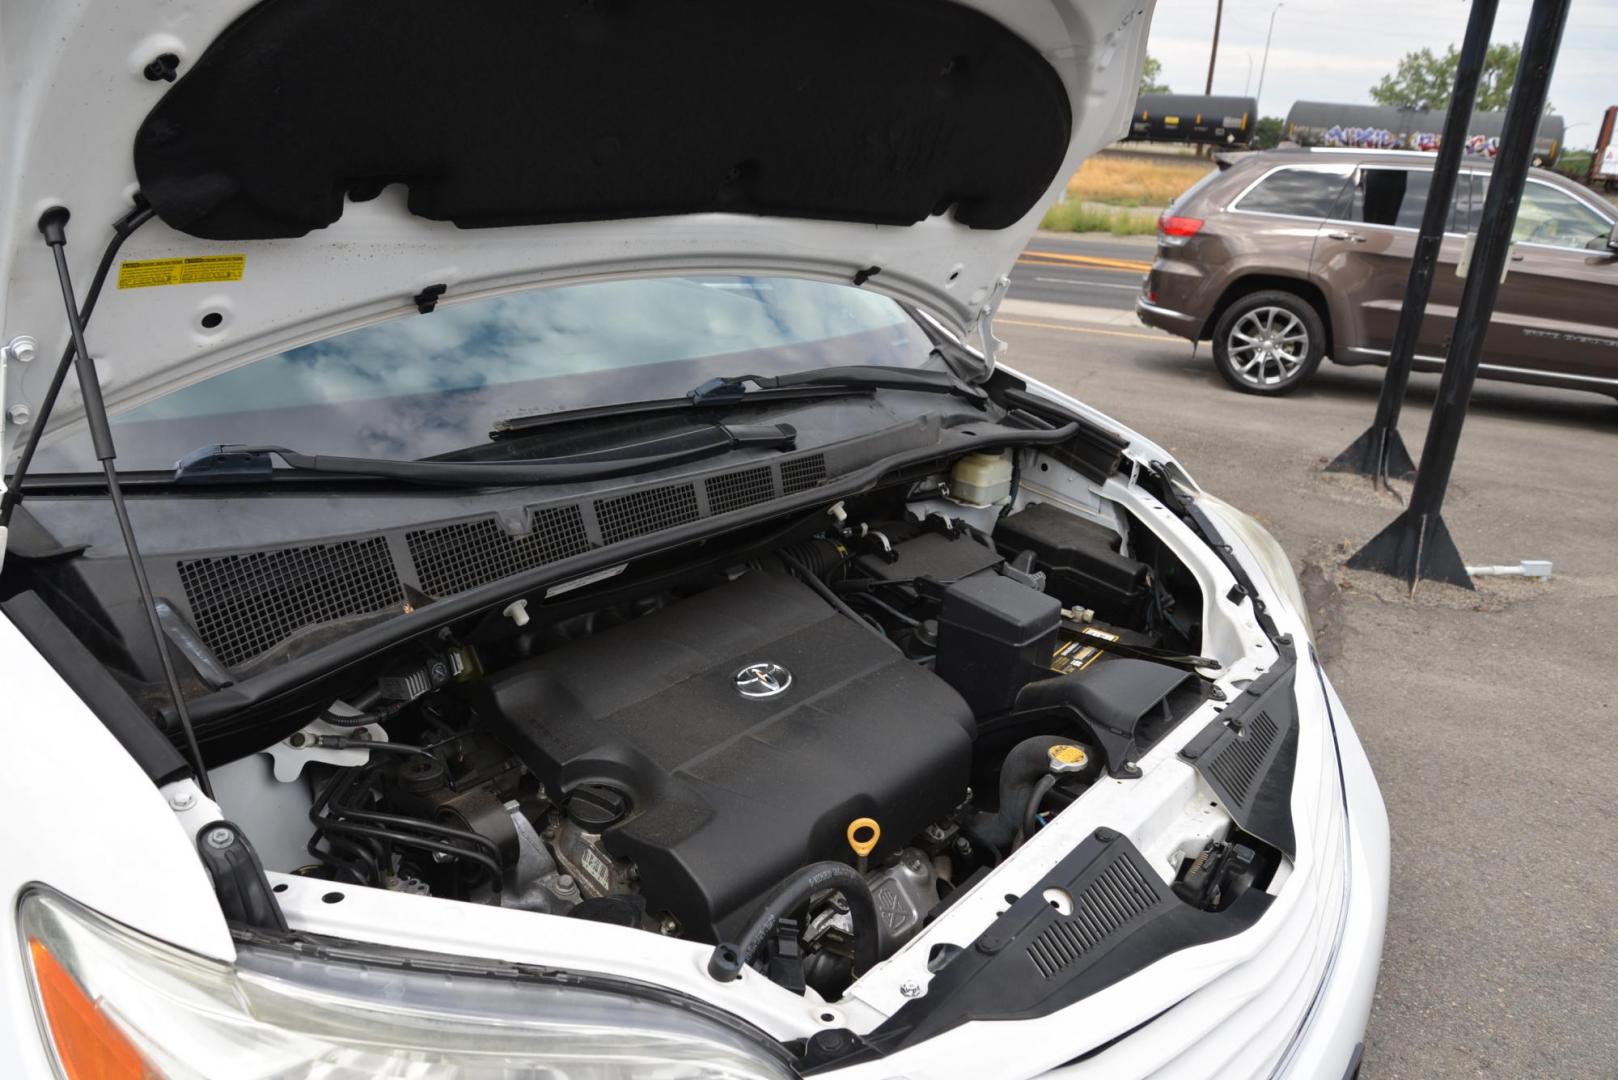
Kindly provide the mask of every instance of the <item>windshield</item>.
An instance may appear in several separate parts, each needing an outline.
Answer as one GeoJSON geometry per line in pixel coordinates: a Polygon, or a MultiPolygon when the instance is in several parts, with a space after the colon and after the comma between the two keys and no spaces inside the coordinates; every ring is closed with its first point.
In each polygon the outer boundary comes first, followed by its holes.
{"type": "MultiPolygon", "coordinates": [[[[850,286],[783,277],[703,276],[648,278],[554,287],[458,303],[444,302],[432,314],[405,316],[261,359],[112,416],[120,470],[166,470],[190,450],[219,443],[278,444],[313,453],[416,460],[484,443],[495,422],[510,417],[679,396],[711,377],[748,373],[775,374],[849,363],[917,367],[927,362],[932,343],[905,311],[891,299],[850,286]]],[[[86,435],[42,445],[34,467],[41,473],[96,471],[97,465],[86,435]]]]}

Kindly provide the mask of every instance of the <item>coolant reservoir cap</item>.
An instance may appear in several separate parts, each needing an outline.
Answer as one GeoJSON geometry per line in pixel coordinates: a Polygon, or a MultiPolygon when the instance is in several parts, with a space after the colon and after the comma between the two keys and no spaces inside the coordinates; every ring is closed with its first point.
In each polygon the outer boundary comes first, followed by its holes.
{"type": "Polygon", "coordinates": [[[1070,744],[1056,744],[1048,747],[1049,765],[1052,773],[1067,773],[1081,771],[1088,765],[1089,755],[1082,747],[1070,744]]]}
{"type": "Polygon", "coordinates": [[[629,809],[629,801],[625,794],[610,786],[586,783],[569,794],[565,804],[565,813],[569,820],[587,832],[597,833],[624,817],[629,809]]]}

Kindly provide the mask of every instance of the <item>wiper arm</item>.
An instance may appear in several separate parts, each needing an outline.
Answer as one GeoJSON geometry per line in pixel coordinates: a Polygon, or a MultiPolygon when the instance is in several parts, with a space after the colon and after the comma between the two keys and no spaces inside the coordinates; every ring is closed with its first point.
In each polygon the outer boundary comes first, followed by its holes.
{"type": "Polygon", "coordinates": [[[653,470],[741,448],[789,450],[795,446],[796,432],[790,425],[713,425],[574,455],[514,461],[417,461],[304,454],[284,447],[229,445],[203,447],[178,462],[173,478],[176,485],[198,485],[267,482],[274,478],[272,456],[279,458],[292,470],[395,480],[426,485],[485,486],[570,483],[609,478],[653,470]]]}
{"type": "Polygon", "coordinates": [[[504,418],[495,424],[488,437],[495,442],[546,428],[607,418],[643,417],[685,412],[702,408],[722,409],[737,406],[767,405],[828,398],[869,395],[879,389],[902,389],[955,394],[976,402],[984,401],[984,392],[944,372],[863,365],[819,369],[777,376],[744,375],[710,380],[681,397],[614,404],[504,418]],[[744,390],[749,382],[758,389],[744,390]]]}
{"type": "Polygon", "coordinates": [[[955,395],[980,404],[986,400],[985,392],[960,380],[950,373],[924,369],[902,368],[877,365],[850,365],[820,368],[774,376],[748,374],[711,379],[688,392],[687,396],[694,404],[715,404],[744,400],[752,396],[744,387],[750,384],[765,392],[789,388],[836,387],[852,389],[895,389],[955,395]]]}

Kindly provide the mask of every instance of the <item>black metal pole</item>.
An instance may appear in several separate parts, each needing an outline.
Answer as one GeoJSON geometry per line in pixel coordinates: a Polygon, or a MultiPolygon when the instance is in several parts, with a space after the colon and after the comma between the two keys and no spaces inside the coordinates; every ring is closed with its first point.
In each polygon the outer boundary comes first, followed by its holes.
{"type": "Polygon", "coordinates": [[[89,352],[65,254],[65,227],[70,215],[65,207],[53,207],[40,217],[39,229],[52,253],[69,325],[74,363],[95,455],[102,463],[111,501],[147,616],[153,640],[200,788],[211,799],[214,795],[186,702],[159,618],[155,598],[140,555],[115,468],[116,451],[93,357],[89,352]]]}
{"type": "Polygon", "coordinates": [[[1474,0],[1459,58],[1454,87],[1431,179],[1402,309],[1372,425],[1326,467],[1326,471],[1364,474],[1385,485],[1389,476],[1407,479],[1417,472],[1397,428],[1418,339],[1451,206],[1474,104],[1499,0],[1474,0]]]}
{"type": "Polygon", "coordinates": [[[1492,172],[1455,325],[1423,451],[1422,466],[1406,510],[1347,561],[1349,567],[1386,573],[1408,581],[1412,592],[1422,577],[1473,588],[1463,561],[1440,514],[1501,280],[1559,46],[1571,0],[1535,0],[1531,9],[1518,70],[1506,113],[1499,150],[1492,172]]]}

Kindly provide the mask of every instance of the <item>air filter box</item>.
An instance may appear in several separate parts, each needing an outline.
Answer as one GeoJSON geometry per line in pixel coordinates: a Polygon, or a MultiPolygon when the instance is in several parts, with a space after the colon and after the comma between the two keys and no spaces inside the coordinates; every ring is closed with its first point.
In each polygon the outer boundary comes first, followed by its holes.
{"type": "Polygon", "coordinates": [[[1035,503],[1003,519],[996,525],[995,538],[1007,551],[1033,551],[1037,568],[1047,573],[1047,588],[1065,605],[1093,609],[1101,620],[1128,626],[1138,625],[1149,596],[1149,567],[1118,552],[1120,537],[1109,529],[1046,503],[1035,503]]]}

